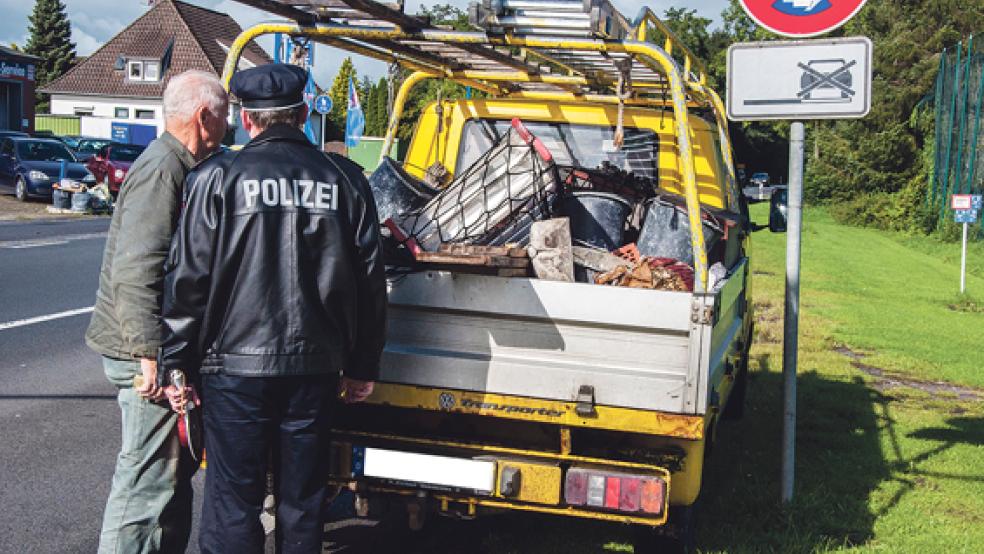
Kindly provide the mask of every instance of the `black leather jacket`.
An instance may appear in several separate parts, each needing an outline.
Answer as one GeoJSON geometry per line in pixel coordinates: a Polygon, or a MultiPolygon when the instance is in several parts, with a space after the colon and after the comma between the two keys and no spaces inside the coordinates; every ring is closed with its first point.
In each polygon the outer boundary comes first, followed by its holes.
{"type": "Polygon", "coordinates": [[[222,153],[205,160],[188,175],[185,190],[186,203],[167,261],[162,314],[167,330],[160,357],[165,368],[245,376],[303,375],[341,372],[355,379],[375,380],[384,341],[387,297],[376,210],[370,189],[360,167],[342,156],[321,153],[296,128],[276,125],[249,142],[241,151],[222,153]]]}

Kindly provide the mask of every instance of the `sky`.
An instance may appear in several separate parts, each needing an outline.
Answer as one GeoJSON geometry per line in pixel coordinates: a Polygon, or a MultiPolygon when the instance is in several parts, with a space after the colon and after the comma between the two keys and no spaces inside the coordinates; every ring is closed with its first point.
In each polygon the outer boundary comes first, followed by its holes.
{"type": "MultiPolygon", "coordinates": [[[[88,56],[148,9],[147,0],[64,0],[72,26],[72,40],[76,45],[77,55],[88,56]]],[[[30,0],[0,0],[0,45],[15,43],[23,47],[28,37],[28,17],[35,3],[30,0]]],[[[701,16],[712,19],[716,26],[720,21],[720,14],[727,5],[728,0],[699,0],[647,3],[637,0],[613,0],[614,4],[631,20],[645,4],[659,14],[669,7],[688,7],[697,10],[701,16]]],[[[273,15],[243,5],[231,0],[185,0],[190,3],[227,13],[244,28],[263,21],[276,20],[273,15]]],[[[323,87],[329,86],[338,66],[348,53],[318,44],[315,54],[315,80],[323,87]]],[[[385,75],[386,68],[384,63],[353,54],[353,61],[360,76],[367,75],[374,79],[385,75]]],[[[407,13],[415,13],[421,4],[430,5],[448,3],[467,9],[468,0],[440,0],[436,2],[413,0],[406,0],[407,13]]],[[[259,41],[268,51],[272,50],[272,38],[266,37],[259,41]]]]}

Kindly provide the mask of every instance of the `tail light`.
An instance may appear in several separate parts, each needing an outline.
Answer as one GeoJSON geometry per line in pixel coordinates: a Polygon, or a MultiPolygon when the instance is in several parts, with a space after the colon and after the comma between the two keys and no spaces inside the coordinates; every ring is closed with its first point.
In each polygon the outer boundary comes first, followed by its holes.
{"type": "Polygon", "coordinates": [[[663,478],[649,475],[636,475],[581,468],[571,468],[567,473],[565,481],[565,501],[570,505],[617,511],[627,513],[642,513],[659,515],[663,512],[666,496],[666,483],[663,478]]]}

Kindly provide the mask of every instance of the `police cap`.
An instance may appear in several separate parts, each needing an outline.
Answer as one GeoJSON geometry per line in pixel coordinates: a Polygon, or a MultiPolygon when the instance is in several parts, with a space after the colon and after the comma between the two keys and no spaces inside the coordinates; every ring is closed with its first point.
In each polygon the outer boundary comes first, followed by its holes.
{"type": "Polygon", "coordinates": [[[269,110],[290,108],[304,104],[303,91],[308,80],[308,74],[306,70],[298,66],[290,64],[268,64],[236,72],[230,82],[230,90],[240,101],[245,110],[269,110]]]}

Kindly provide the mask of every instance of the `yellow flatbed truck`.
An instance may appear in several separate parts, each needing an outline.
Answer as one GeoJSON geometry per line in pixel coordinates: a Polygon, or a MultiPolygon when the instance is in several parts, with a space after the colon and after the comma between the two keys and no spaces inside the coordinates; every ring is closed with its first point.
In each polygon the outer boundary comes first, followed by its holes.
{"type": "Polygon", "coordinates": [[[379,382],[367,403],[343,407],[336,419],[332,480],[355,491],[361,512],[378,499],[405,501],[412,527],[430,510],[467,516],[503,510],[612,521],[658,528],[677,518],[686,526],[700,491],[705,457],[723,415],[741,415],[752,330],[747,214],[738,193],[721,98],[707,86],[703,64],[646,8],[631,22],[604,0],[509,0],[472,6],[473,31],[446,30],[371,0],[296,1],[238,0],[294,21],[258,25],[243,32],[231,47],[223,76],[229,80],[248,41],[267,33],[287,33],[399,65],[406,71],[395,98],[383,153],[389,151],[411,89],[425,79],[449,79],[484,93],[482,98],[442,100],[428,106],[418,120],[403,168],[420,177],[437,163],[453,175],[483,154],[514,117],[549,147],[560,163],[589,168],[606,161],[630,172],[634,166],[612,146],[616,135],[641,138],[655,189],[684,198],[694,274],[693,292],[644,290],[588,284],[427,271],[402,276],[389,284],[390,320],[379,382]],[[701,215],[709,209],[731,214],[739,224],[731,229],[726,256],[706,245],[701,215]],[[712,284],[708,265],[717,262],[727,271],[712,284]]]}

